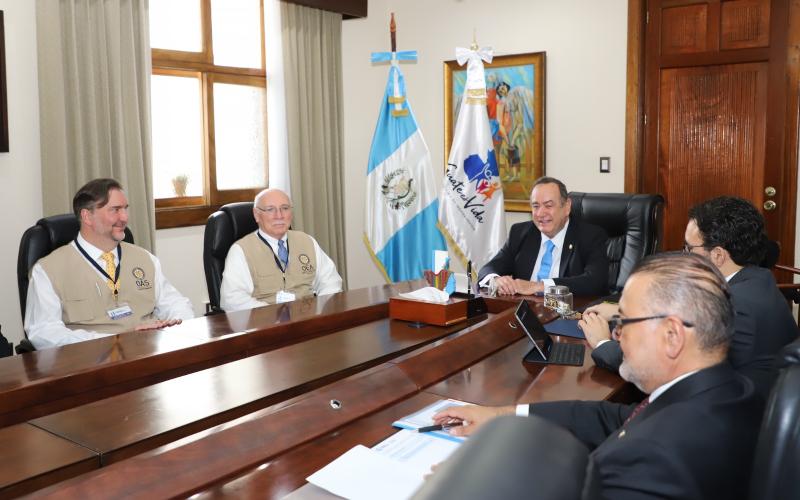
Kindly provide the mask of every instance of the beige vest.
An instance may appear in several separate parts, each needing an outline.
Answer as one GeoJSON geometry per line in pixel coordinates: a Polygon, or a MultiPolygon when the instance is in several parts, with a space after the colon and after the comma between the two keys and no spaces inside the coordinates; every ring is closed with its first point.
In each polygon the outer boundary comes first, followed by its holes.
{"type": "Polygon", "coordinates": [[[288,231],[288,241],[289,259],[286,272],[282,272],[276,261],[276,256],[267,244],[262,241],[256,232],[242,238],[236,243],[241,247],[246,258],[254,286],[253,297],[258,300],[274,304],[277,292],[283,290],[295,294],[296,298],[300,298],[313,295],[312,285],[317,266],[316,255],[312,238],[303,232],[295,231],[288,231]]]}
{"type": "Polygon", "coordinates": [[[39,261],[49,278],[56,293],[61,300],[62,320],[69,329],[87,329],[103,333],[120,333],[133,330],[138,324],[152,319],[155,306],[155,270],[152,260],[146,251],[136,246],[121,242],[122,256],[119,280],[119,295],[116,302],[105,278],[101,276],[86,258],[71,244],[60,247],[39,261]],[[109,317],[108,310],[122,304],[128,304],[133,311],[132,315],[114,320],[109,317]]]}

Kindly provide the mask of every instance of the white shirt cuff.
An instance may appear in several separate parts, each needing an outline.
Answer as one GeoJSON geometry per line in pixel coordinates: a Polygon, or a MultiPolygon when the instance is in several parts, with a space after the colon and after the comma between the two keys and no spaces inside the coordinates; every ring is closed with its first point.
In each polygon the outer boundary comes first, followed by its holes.
{"type": "Polygon", "coordinates": [[[603,344],[610,341],[610,339],[605,339],[600,341],[596,344],[595,349],[602,345],[603,344]]]}
{"type": "Polygon", "coordinates": [[[529,405],[527,404],[518,404],[516,407],[515,414],[518,416],[523,416],[527,417],[529,414],[529,405]]]}
{"type": "Polygon", "coordinates": [[[544,287],[553,286],[555,286],[555,283],[553,279],[549,279],[549,278],[547,279],[543,279],[542,282],[544,287]]]}
{"type": "Polygon", "coordinates": [[[500,276],[497,274],[492,273],[484,277],[484,279],[479,282],[479,287],[488,287],[490,282],[493,278],[500,276]]]}

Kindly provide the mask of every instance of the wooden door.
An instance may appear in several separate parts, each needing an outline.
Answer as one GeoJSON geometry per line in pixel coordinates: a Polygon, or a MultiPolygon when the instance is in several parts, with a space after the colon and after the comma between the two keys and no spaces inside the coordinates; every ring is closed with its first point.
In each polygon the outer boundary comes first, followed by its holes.
{"type": "Polygon", "coordinates": [[[789,0],[630,0],[633,10],[638,4],[643,9],[631,22],[642,22],[641,37],[633,36],[629,43],[629,57],[639,43],[639,52],[633,53],[634,62],[640,65],[638,74],[632,72],[629,60],[628,146],[631,150],[626,168],[626,190],[659,193],[666,198],[663,249],[681,248],[689,207],[701,201],[718,195],[733,195],[751,200],[765,216],[770,237],[782,242],[782,262],[793,261],[796,199],[797,141],[797,47],[792,48],[794,59],[790,58],[789,41],[798,38],[795,25],[790,30],[790,18],[797,17],[797,3],[789,0]],[[631,91],[631,77],[638,80],[639,95],[631,91]],[[631,107],[639,106],[640,113],[631,113],[631,107]],[[639,120],[641,125],[632,125],[631,120],[639,120]],[[639,148],[630,140],[639,141],[639,148]]]}

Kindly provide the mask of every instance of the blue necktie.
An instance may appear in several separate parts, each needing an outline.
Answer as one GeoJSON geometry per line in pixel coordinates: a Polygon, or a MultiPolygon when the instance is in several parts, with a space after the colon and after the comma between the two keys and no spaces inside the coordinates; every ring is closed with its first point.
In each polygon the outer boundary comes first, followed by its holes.
{"type": "Polygon", "coordinates": [[[549,278],[550,272],[552,265],[552,256],[553,250],[555,246],[551,239],[546,242],[546,248],[543,256],[541,262],[540,268],[535,280],[539,281],[549,278]]]}
{"type": "Polygon", "coordinates": [[[282,240],[278,240],[278,255],[279,259],[282,263],[285,270],[288,263],[288,250],[284,241],[282,240]]]}

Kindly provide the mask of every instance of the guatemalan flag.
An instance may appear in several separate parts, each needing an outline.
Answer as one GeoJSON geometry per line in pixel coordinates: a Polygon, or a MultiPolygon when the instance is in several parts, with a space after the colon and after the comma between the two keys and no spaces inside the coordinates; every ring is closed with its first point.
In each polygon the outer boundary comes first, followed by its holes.
{"type": "Polygon", "coordinates": [[[464,257],[479,268],[485,264],[498,252],[505,240],[506,233],[503,192],[494,150],[486,106],[486,93],[483,61],[492,62],[492,48],[476,50],[457,48],[456,54],[459,65],[467,64],[467,77],[459,113],[456,120],[455,130],[441,194],[439,216],[441,227],[464,257]]]}
{"type": "Polygon", "coordinates": [[[437,227],[438,202],[430,154],[407,100],[404,78],[399,68],[398,60],[416,60],[416,51],[372,53],[372,62],[391,61],[389,75],[371,148],[367,172],[366,219],[365,242],[388,282],[393,282],[422,278],[424,269],[432,269],[433,250],[446,250],[445,240],[437,227]]]}

